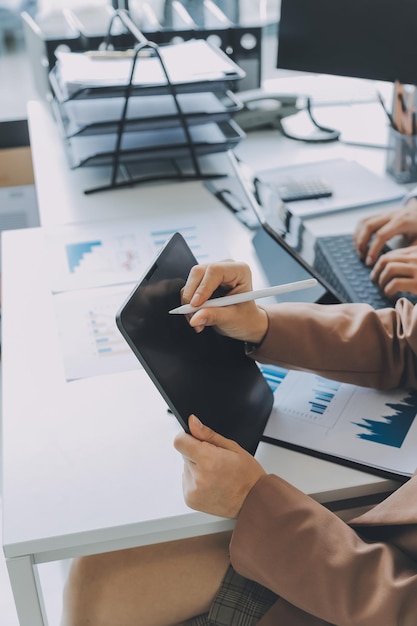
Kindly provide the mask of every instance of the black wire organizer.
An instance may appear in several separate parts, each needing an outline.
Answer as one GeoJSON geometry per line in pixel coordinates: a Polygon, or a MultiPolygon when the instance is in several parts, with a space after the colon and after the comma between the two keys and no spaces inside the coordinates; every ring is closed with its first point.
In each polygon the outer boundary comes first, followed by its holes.
{"type": "Polygon", "coordinates": [[[204,171],[200,161],[203,156],[227,151],[234,148],[245,135],[231,117],[242,106],[231,89],[234,83],[244,77],[244,71],[219,49],[202,40],[158,45],[146,38],[132,21],[127,11],[118,9],[113,16],[101,49],[93,52],[70,52],[71,58],[60,55],[49,76],[53,94],[53,108],[63,135],[71,168],[90,166],[111,166],[110,180],[107,184],[85,190],[90,193],[156,180],[199,180],[219,176],[219,172],[204,171]],[[81,62],[84,69],[91,63],[119,62],[121,58],[127,64],[128,74],[127,80],[86,80],[82,71],[80,80],[70,82],[61,65],[61,61],[81,62]],[[181,53],[191,54],[199,49],[213,56],[213,72],[203,70],[184,78],[181,73],[172,78],[176,58],[172,57],[181,45],[186,47],[181,53]],[[111,50],[112,30],[115,19],[120,20],[138,42],[133,48],[123,51],[111,50]],[[149,70],[159,68],[149,81],[149,70]]]}

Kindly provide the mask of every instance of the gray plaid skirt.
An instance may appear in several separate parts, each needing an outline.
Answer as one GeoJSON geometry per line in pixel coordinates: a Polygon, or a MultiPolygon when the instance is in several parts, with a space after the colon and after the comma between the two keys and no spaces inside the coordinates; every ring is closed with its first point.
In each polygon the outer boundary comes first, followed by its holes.
{"type": "Polygon", "coordinates": [[[278,596],[268,589],[257,583],[241,576],[234,571],[230,565],[208,613],[197,616],[186,622],[186,626],[255,626],[258,622],[275,602],[278,596]]]}

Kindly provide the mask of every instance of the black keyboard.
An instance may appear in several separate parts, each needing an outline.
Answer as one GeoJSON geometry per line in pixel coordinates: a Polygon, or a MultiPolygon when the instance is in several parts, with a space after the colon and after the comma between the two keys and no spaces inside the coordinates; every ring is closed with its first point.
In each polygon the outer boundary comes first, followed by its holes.
{"type": "MultiPolygon", "coordinates": [[[[393,306],[394,302],[384,296],[370,278],[371,269],[360,260],[354,247],[352,236],[349,234],[324,237],[319,237],[315,245],[315,257],[314,266],[318,273],[331,284],[345,302],[362,302],[371,304],[376,309],[393,306]]],[[[397,297],[406,296],[416,304],[417,296],[409,294],[398,294],[397,297]]]]}

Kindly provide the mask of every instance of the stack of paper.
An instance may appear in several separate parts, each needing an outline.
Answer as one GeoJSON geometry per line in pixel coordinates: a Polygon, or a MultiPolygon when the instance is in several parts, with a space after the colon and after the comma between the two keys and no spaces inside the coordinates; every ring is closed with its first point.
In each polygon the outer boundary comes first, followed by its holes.
{"type": "Polygon", "coordinates": [[[312,373],[290,371],[273,366],[261,365],[261,369],[274,392],[274,406],[264,433],[265,440],[345,464],[373,471],[378,474],[408,478],[414,473],[417,463],[415,451],[417,443],[417,392],[402,389],[387,391],[380,391],[330,380],[312,373]]]}
{"type": "MultiPolygon", "coordinates": [[[[208,87],[220,82],[237,80],[244,77],[244,73],[227,55],[204,40],[192,40],[178,44],[162,46],[158,50],[167,71],[169,83],[188,91],[201,91],[201,86],[208,87]]],[[[57,63],[53,71],[61,88],[64,98],[82,97],[82,91],[103,88],[107,90],[119,87],[125,87],[129,80],[132,68],[133,57],[130,55],[113,58],[104,54],[61,52],[57,51],[57,63]]],[[[137,58],[132,82],[135,87],[142,90],[149,89],[155,91],[158,87],[166,89],[168,82],[159,59],[155,56],[150,56],[147,50],[137,58]]]]}
{"type": "Polygon", "coordinates": [[[136,58],[131,50],[123,52],[57,52],[57,63],[50,75],[54,96],[54,109],[66,143],[70,166],[74,168],[81,166],[144,163],[191,158],[232,149],[245,135],[232,119],[233,113],[241,109],[242,105],[230,90],[231,83],[244,77],[244,73],[223,51],[204,40],[191,40],[182,43],[162,45],[155,51],[152,45],[144,47],[136,58]],[[131,79],[131,91],[126,90],[131,79]]]}

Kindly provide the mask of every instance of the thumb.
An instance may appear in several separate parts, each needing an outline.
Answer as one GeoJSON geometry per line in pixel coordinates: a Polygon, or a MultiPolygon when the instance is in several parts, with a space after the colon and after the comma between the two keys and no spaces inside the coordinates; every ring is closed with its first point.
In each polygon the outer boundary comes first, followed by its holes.
{"type": "Polygon", "coordinates": [[[205,425],[193,414],[190,415],[188,424],[190,429],[190,433],[198,440],[207,442],[218,447],[230,450],[236,450],[241,447],[235,442],[221,435],[205,425]]]}

